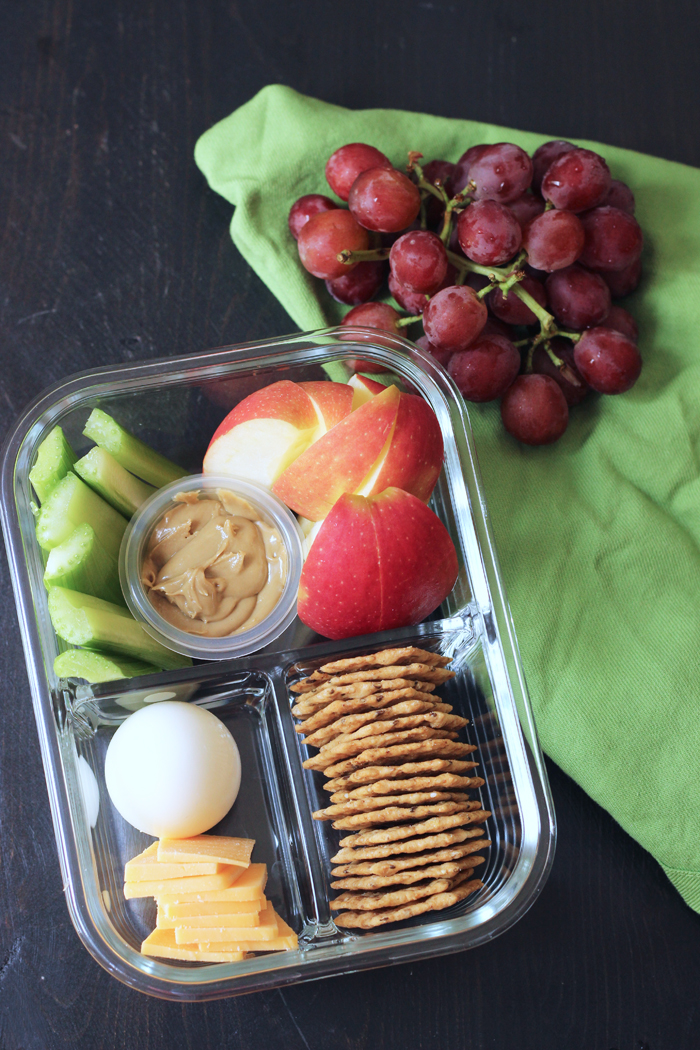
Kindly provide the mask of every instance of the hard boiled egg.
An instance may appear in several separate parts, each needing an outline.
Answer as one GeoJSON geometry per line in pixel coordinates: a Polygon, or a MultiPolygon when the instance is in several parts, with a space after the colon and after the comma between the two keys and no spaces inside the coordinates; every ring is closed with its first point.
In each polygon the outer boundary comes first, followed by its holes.
{"type": "Polygon", "coordinates": [[[110,798],[121,816],[140,831],[159,838],[182,838],[196,836],[210,829],[224,817],[237,797],[241,775],[240,757],[235,740],[225,725],[209,711],[193,704],[176,701],[164,701],[142,709],[129,716],[117,730],[108,747],[105,762],[105,779],[110,798]]]}

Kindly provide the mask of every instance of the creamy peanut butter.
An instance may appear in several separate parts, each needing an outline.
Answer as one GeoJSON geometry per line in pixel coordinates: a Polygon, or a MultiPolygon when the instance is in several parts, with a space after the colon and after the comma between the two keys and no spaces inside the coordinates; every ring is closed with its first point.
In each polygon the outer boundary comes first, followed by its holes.
{"type": "Polygon", "coordinates": [[[281,597],[287,575],[287,552],[278,530],[261,519],[260,513],[246,500],[220,488],[214,498],[199,498],[199,492],[182,492],[173,497],[177,505],[166,512],[154,528],[148,543],[141,574],[143,584],[156,611],[173,626],[191,634],[212,637],[222,637],[247,631],[259,623],[270,613],[281,597]]]}

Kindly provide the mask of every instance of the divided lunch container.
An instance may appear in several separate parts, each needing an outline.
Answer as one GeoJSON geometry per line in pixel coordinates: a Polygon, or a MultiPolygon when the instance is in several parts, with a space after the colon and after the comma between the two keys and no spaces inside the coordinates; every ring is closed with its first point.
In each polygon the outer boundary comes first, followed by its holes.
{"type": "Polygon", "coordinates": [[[527,910],[544,884],[552,862],[555,838],[554,815],[510,616],[496,560],[466,408],[449,377],[430,357],[399,337],[342,328],[79,374],[52,388],[32,404],[6,440],[2,468],[2,518],[68,906],[74,924],[87,949],[108,972],[138,990],[173,1000],[204,1000],[472,948],[504,931],[527,910]],[[79,680],[57,680],[52,663],[63,646],[52,629],[43,582],[43,556],[35,538],[29,475],[40,441],[59,423],[79,456],[89,447],[82,431],[89,412],[98,405],[156,449],[196,474],[212,434],[227,411],[252,391],[280,379],[327,379],[326,365],[337,380],[344,364],[358,357],[388,371],[404,389],[420,393],[436,412],[445,440],[444,468],[430,504],[450,531],[460,562],[459,580],[439,611],[421,625],[335,642],[320,639],[296,619],[273,644],[244,658],[198,664],[188,669],[91,686],[79,680]],[[368,931],[336,929],[330,908],[330,858],[337,850],[340,833],[312,818],[312,811],[328,804],[321,775],[302,768],[307,751],[294,729],[289,684],[330,659],[410,644],[450,655],[456,677],[438,688],[439,695],[470,721],[463,734],[477,746],[482,806],[493,813],[484,827],[491,844],[477,872],[485,886],[452,908],[368,931]],[[215,832],[255,838],[254,861],[268,864],[267,898],[299,935],[299,950],[255,955],[239,963],[205,964],[162,961],[140,955],[139,944],[155,924],[155,901],[123,899],[123,864],[152,841],[125,822],[112,806],[104,784],[104,756],[112,735],[128,714],[146,704],[176,698],[210,708],[231,729],[241,754],[244,775],[238,800],[215,832]],[[96,781],[100,793],[97,819],[89,803],[96,781]]]}

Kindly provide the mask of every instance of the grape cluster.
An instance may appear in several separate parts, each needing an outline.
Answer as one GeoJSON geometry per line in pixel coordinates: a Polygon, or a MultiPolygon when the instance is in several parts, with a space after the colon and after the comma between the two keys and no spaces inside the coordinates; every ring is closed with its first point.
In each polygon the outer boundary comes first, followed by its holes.
{"type": "MultiPolygon", "coordinates": [[[[634,216],[635,202],[631,188],[612,177],[603,156],[557,139],[541,145],[531,157],[515,143],[475,144],[454,164],[439,158],[421,166],[422,154],[410,153],[405,174],[375,147],[361,143],[346,144],[330,156],[325,171],[328,184],[347,209],[322,194],[308,194],[295,202],[289,214],[289,229],[297,242],[300,260],[310,273],[324,280],[332,298],[352,307],[341,323],[399,333],[407,326],[422,322],[424,334],[415,341],[445,367],[466,399],[477,403],[501,398],[501,415],[506,430],[522,443],[537,445],[555,442],[567,428],[570,409],[591,392],[620,395],[635,383],[641,371],[637,325],[627,310],[611,301],[635,290],[641,275],[642,232],[634,216]],[[404,314],[386,303],[373,301],[388,281],[389,292],[404,314]]],[[[358,371],[368,364],[358,360],[358,371]]]]}

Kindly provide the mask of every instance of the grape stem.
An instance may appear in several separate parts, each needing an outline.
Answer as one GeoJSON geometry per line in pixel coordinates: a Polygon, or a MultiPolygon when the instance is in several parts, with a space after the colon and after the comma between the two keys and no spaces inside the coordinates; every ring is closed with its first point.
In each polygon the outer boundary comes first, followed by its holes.
{"type": "Polygon", "coordinates": [[[546,352],[553,363],[556,366],[563,378],[573,386],[580,387],[582,384],[570,367],[566,364],[564,360],[559,357],[552,348],[549,340],[545,340],[544,345],[546,352]]]}
{"type": "Polygon", "coordinates": [[[419,315],[407,316],[402,318],[396,322],[396,327],[398,328],[407,326],[422,320],[422,314],[417,314],[419,315]]]}
{"type": "Polygon", "coordinates": [[[448,205],[448,198],[446,192],[440,184],[434,184],[425,179],[422,167],[417,161],[424,156],[421,152],[410,151],[408,155],[409,159],[407,170],[416,174],[418,179],[418,188],[435,196],[444,204],[448,205]]]}
{"type": "Polygon", "coordinates": [[[471,198],[467,194],[467,186],[450,200],[439,179],[434,184],[425,179],[423,170],[418,161],[424,155],[416,151],[410,151],[408,155],[409,159],[407,170],[416,174],[419,189],[438,198],[444,206],[445,210],[441,229],[439,235],[440,239],[446,246],[449,242],[452,230],[453,214],[455,210],[461,210],[471,202],[471,198]]]}
{"type": "Polygon", "coordinates": [[[347,249],[342,250],[336,257],[339,262],[349,265],[364,261],[378,261],[387,259],[390,254],[390,248],[380,248],[354,251],[347,249]]]}

